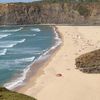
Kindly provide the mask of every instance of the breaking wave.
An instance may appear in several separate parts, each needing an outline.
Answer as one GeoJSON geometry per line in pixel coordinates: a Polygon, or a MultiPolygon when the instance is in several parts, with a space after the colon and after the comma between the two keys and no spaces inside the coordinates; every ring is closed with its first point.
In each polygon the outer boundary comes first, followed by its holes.
{"type": "Polygon", "coordinates": [[[1,39],[10,35],[11,34],[0,34],[0,39],[1,39]]]}
{"type": "MultiPolygon", "coordinates": [[[[11,82],[4,84],[4,88],[5,87],[9,89],[12,89],[18,87],[16,86],[22,85],[24,80],[25,80],[28,70],[29,72],[30,67],[28,67],[24,69],[22,75],[21,73],[21,77],[20,77],[15,80],[14,80],[11,82]]],[[[29,58],[25,58],[17,60],[17,61],[21,62],[26,61],[32,61],[36,58],[35,57],[31,57],[29,58]]]]}
{"type": "Polygon", "coordinates": [[[29,62],[33,61],[35,58],[35,56],[27,58],[18,59],[15,61],[16,63],[29,62]]]}
{"type": "Polygon", "coordinates": [[[0,48],[9,48],[13,47],[19,43],[21,43],[25,42],[26,39],[23,39],[19,41],[9,41],[2,43],[4,42],[0,43],[0,48]]]}
{"type": "Polygon", "coordinates": [[[39,32],[42,31],[38,28],[31,28],[31,31],[39,32]]]}
{"type": "Polygon", "coordinates": [[[13,29],[9,30],[11,29],[4,30],[0,30],[0,32],[6,32],[4,33],[9,32],[17,32],[22,30],[24,28],[22,27],[18,28],[20,29],[13,29]]]}
{"type": "Polygon", "coordinates": [[[0,55],[6,55],[7,49],[4,49],[0,51],[0,55]]]}

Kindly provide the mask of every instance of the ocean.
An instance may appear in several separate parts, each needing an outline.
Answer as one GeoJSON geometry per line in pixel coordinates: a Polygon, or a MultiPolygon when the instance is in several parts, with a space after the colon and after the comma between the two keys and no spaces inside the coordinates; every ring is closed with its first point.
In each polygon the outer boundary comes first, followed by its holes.
{"type": "Polygon", "coordinates": [[[30,65],[36,61],[42,59],[46,58],[49,52],[57,47],[61,42],[59,37],[54,28],[54,31],[53,28],[49,26],[42,25],[24,26],[18,26],[14,25],[16,26],[1,26],[0,29],[0,85],[3,86],[4,86],[9,89],[13,89],[17,87],[18,86],[22,85],[24,80],[25,80],[27,72],[30,70],[30,65]]]}

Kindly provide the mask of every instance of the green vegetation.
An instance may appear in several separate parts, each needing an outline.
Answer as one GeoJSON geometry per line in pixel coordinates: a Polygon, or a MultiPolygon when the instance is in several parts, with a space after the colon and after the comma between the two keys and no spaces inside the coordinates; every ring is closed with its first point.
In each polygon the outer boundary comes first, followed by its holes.
{"type": "Polygon", "coordinates": [[[100,0],[44,0],[42,1],[51,2],[100,2],[100,0]]]}
{"type": "Polygon", "coordinates": [[[10,90],[5,89],[7,88],[0,87],[0,100],[37,100],[33,98],[19,93],[10,91],[10,90]]]}
{"type": "Polygon", "coordinates": [[[78,9],[77,7],[77,10],[81,16],[82,16],[86,17],[90,15],[90,10],[86,7],[82,5],[79,5],[78,9]]]}

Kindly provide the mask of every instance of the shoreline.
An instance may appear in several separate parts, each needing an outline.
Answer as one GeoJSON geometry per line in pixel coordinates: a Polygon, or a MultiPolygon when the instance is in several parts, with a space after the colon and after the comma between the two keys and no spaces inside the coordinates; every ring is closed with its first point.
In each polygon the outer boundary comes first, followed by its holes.
{"type": "Polygon", "coordinates": [[[28,71],[26,75],[26,79],[22,82],[25,83],[24,85],[18,86],[11,90],[16,91],[22,93],[26,90],[28,89],[25,89],[31,87],[28,85],[26,85],[31,83],[33,85],[34,84],[35,86],[35,82],[37,78],[43,74],[44,74],[43,69],[46,67],[43,67],[48,65],[48,64],[52,59],[52,58],[60,48],[62,44],[61,39],[62,37],[60,33],[58,32],[56,27],[54,26],[56,25],[52,25],[52,29],[55,35],[55,39],[56,37],[54,45],[47,51],[43,53],[45,54],[41,55],[36,61],[32,62],[33,63],[29,65],[30,69],[28,71]],[[47,56],[45,55],[50,55],[48,57],[42,60],[41,57],[41,56],[45,57],[43,56],[47,56]],[[39,62],[39,58],[41,59],[39,62]],[[34,82],[31,81],[35,80],[34,81],[34,82]]]}
{"type": "Polygon", "coordinates": [[[75,58],[76,58],[80,55],[94,50],[100,48],[100,38],[99,40],[100,34],[99,35],[100,30],[100,26],[95,26],[95,29],[94,26],[56,26],[61,35],[62,35],[63,43],[60,48],[52,57],[44,67],[42,67],[43,72],[44,73],[39,76],[36,77],[35,84],[31,83],[31,82],[35,81],[32,79],[30,82],[30,84],[26,84],[29,85],[20,92],[38,99],[36,100],[48,100],[48,97],[50,97],[50,100],[91,100],[100,100],[100,94],[99,96],[100,90],[100,84],[99,86],[100,79],[100,75],[98,74],[87,74],[83,73],[76,69],[75,62],[75,58]],[[60,76],[57,75],[60,74],[60,76]]]}

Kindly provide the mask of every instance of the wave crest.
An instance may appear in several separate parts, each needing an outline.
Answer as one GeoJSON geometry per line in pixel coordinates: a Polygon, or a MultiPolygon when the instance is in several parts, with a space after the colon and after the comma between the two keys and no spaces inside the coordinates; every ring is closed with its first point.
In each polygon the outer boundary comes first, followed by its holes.
{"type": "MultiPolygon", "coordinates": [[[[28,70],[29,72],[30,67],[26,67],[28,68],[24,69],[22,74],[20,75],[22,76],[16,79],[11,82],[4,84],[4,88],[5,87],[8,89],[13,89],[17,87],[17,86],[24,85],[22,84],[26,77],[28,70]]],[[[33,57],[27,58],[19,59],[20,63],[22,61],[33,61],[35,59],[34,55],[33,57]]],[[[17,61],[18,61],[18,60],[17,59],[17,61]]]]}
{"type": "Polygon", "coordinates": [[[11,48],[18,44],[18,43],[22,43],[25,42],[26,39],[23,39],[19,41],[7,41],[3,43],[0,43],[0,48],[11,48]]]}
{"type": "Polygon", "coordinates": [[[35,56],[32,57],[19,59],[16,60],[17,63],[27,62],[30,62],[34,60],[35,58],[35,56]]]}
{"type": "Polygon", "coordinates": [[[0,39],[1,39],[10,35],[12,34],[0,34],[0,39]]]}
{"type": "Polygon", "coordinates": [[[31,31],[39,32],[42,31],[38,28],[31,28],[31,31]]]}
{"type": "Polygon", "coordinates": [[[10,32],[17,32],[22,30],[24,28],[22,27],[18,28],[20,29],[15,29],[9,30],[11,29],[5,30],[1,30],[0,32],[5,32],[3,33],[10,32]]]}
{"type": "Polygon", "coordinates": [[[22,43],[25,42],[26,39],[21,39],[23,40],[18,41],[18,43],[22,43]]]}
{"type": "Polygon", "coordinates": [[[7,49],[4,49],[0,51],[0,55],[6,55],[7,51],[7,49]]]}

